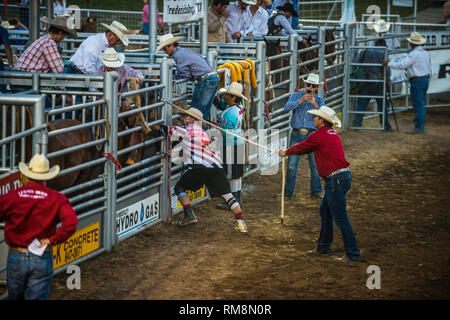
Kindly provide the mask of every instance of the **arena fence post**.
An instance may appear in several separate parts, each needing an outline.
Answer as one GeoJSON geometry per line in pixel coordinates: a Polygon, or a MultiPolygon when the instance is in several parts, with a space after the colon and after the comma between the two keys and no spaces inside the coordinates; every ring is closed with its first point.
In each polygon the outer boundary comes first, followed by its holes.
{"type": "MultiPolygon", "coordinates": [[[[112,72],[107,72],[104,76],[104,95],[106,99],[106,114],[105,137],[107,141],[106,146],[106,152],[112,154],[115,158],[118,152],[117,148],[118,146],[117,141],[118,137],[118,75],[116,71],[112,72]]],[[[112,247],[117,243],[116,220],[117,195],[116,170],[115,164],[111,161],[107,161],[105,166],[106,184],[106,215],[104,216],[103,227],[103,239],[104,247],[107,251],[111,251],[112,247]]]]}
{"type": "MultiPolygon", "coordinates": [[[[256,57],[259,62],[257,65],[256,78],[259,79],[259,84],[257,88],[257,98],[256,111],[258,119],[257,131],[258,139],[258,143],[262,143],[264,140],[265,116],[265,104],[266,76],[266,43],[263,41],[258,41],[256,49],[256,57]]],[[[261,168],[260,161],[258,158],[257,167],[260,171],[261,168]]],[[[259,158],[259,151],[258,153],[257,153],[259,158]]]]}
{"type": "Polygon", "coordinates": [[[346,40],[345,43],[345,54],[344,59],[345,63],[344,74],[344,91],[345,89],[344,102],[342,112],[342,127],[345,132],[348,126],[348,109],[350,88],[349,81],[351,71],[348,67],[351,61],[351,52],[350,48],[352,44],[353,38],[352,33],[354,24],[351,25],[346,23],[344,26],[344,36],[346,40]]]}
{"type": "MultiPolygon", "coordinates": [[[[167,222],[169,218],[169,214],[172,199],[169,196],[169,190],[170,168],[171,164],[168,160],[168,156],[169,145],[171,142],[165,139],[162,144],[161,151],[165,156],[160,159],[163,165],[163,182],[160,188],[160,217],[163,221],[167,222]]],[[[161,63],[160,71],[161,73],[160,78],[161,82],[164,86],[162,96],[167,101],[172,102],[173,98],[172,73],[173,60],[166,57],[164,57],[161,63]]],[[[165,125],[170,126],[172,125],[172,107],[170,103],[164,103],[162,116],[164,120],[165,125]]]]}
{"type": "Polygon", "coordinates": [[[298,52],[297,54],[298,44],[298,35],[296,34],[291,34],[289,37],[289,50],[291,53],[290,61],[291,65],[290,74],[290,86],[289,88],[290,92],[294,92],[297,86],[297,58],[298,52]]]}
{"type": "MultiPolygon", "coordinates": [[[[32,154],[39,153],[47,155],[48,134],[47,130],[43,130],[37,132],[33,134],[32,139],[32,154]]],[[[45,116],[45,99],[46,99],[45,95],[40,95],[40,98],[34,103],[32,115],[33,119],[33,127],[38,127],[46,123],[45,116]]]]}
{"type": "Polygon", "coordinates": [[[203,0],[202,3],[203,18],[201,20],[201,28],[200,32],[201,36],[200,47],[201,54],[207,54],[208,50],[208,2],[207,0],[203,0]]]}
{"type": "Polygon", "coordinates": [[[155,62],[155,57],[157,45],[157,18],[156,20],[157,14],[157,1],[149,1],[149,17],[153,17],[149,20],[149,42],[148,46],[149,50],[149,64],[154,64],[155,62]]]}
{"type": "Polygon", "coordinates": [[[40,91],[40,73],[33,73],[32,76],[32,89],[35,93],[39,93],[40,91]]]}
{"type": "MultiPolygon", "coordinates": [[[[318,52],[319,54],[319,62],[318,66],[319,70],[319,81],[323,82],[324,80],[325,72],[324,74],[325,60],[325,30],[323,27],[319,27],[318,32],[318,41],[320,45],[318,52]]],[[[324,95],[324,86],[319,86],[318,93],[319,91],[319,96],[323,97],[324,95]]]]}

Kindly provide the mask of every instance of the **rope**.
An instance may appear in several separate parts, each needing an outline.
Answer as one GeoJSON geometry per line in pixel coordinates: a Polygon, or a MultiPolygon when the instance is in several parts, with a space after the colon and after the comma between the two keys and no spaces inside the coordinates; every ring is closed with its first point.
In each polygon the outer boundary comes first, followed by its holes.
{"type": "Polygon", "coordinates": [[[168,146],[168,158],[167,156],[168,162],[168,192],[170,205],[169,206],[168,218],[166,222],[167,223],[169,223],[171,219],[172,209],[172,192],[170,183],[172,171],[171,173],[171,157],[172,149],[171,134],[171,130],[168,130],[167,138],[169,139],[167,140],[168,146]]]}
{"type": "Polygon", "coordinates": [[[115,171],[119,171],[122,170],[122,167],[119,161],[113,156],[114,152],[113,150],[111,153],[103,152],[102,155],[104,157],[111,160],[115,166],[115,171]]]}
{"type": "Polygon", "coordinates": [[[282,183],[281,202],[281,218],[280,216],[281,224],[285,223],[284,222],[284,213],[285,189],[286,176],[285,165],[285,157],[282,157],[282,183]]]}

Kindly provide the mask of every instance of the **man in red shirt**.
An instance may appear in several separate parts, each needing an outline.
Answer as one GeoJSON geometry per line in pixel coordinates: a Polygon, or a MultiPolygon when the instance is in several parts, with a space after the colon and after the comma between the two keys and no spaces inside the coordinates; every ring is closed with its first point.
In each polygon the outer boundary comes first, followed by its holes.
{"type": "Polygon", "coordinates": [[[7,262],[7,282],[9,298],[14,300],[23,299],[30,300],[41,299],[48,299],[53,272],[53,260],[51,246],[65,241],[75,232],[78,222],[77,217],[67,198],[62,194],[47,187],[46,181],[54,178],[59,172],[59,166],[55,166],[50,169],[48,160],[44,155],[35,154],[31,160],[29,166],[22,162],[19,163],[19,169],[30,181],[23,187],[8,193],[0,198],[0,222],[6,221],[4,233],[5,241],[9,246],[9,252],[7,262]],[[29,245],[35,240],[39,241],[38,246],[44,252],[38,252],[29,245]],[[57,224],[60,219],[62,223],[60,228],[56,230],[57,224]]]}
{"type": "Polygon", "coordinates": [[[319,175],[324,179],[324,185],[325,193],[319,211],[321,219],[321,229],[319,238],[317,242],[317,247],[313,250],[308,251],[308,255],[331,254],[331,246],[333,239],[333,221],[335,221],[341,232],[343,238],[346,255],[337,260],[348,261],[361,262],[360,251],[358,247],[352,226],[348,218],[346,208],[346,194],[350,188],[352,177],[349,168],[350,163],[346,160],[341,140],[338,134],[332,127],[334,125],[341,127],[340,120],[336,117],[334,110],[326,106],[322,106],[317,110],[309,110],[308,113],[315,115],[314,120],[314,124],[317,131],[311,133],[307,139],[284,150],[279,150],[279,154],[283,157],[287,155],[304,154],[314,152],[315,161],[319,175]]]}

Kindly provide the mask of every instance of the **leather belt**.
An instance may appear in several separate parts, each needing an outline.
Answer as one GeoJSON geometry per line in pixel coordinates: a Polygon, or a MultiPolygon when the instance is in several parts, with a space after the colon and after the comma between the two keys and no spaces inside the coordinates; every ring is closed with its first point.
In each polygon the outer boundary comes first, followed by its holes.
{"type": "Polygon", "coordinates": [[[80,74],[85,74],[73,63],[71,63],[71,66],[80,74]]]}
{"type": "Polygon", "coordinates": [[[329,178],[340,173],[351,170],[348,167],[346,168],[339,169],[333,172],[326,176],[325,175],[325,179],[328,178],[329,178]]]}
{"type": "Polygon", "coordinates": [[[417,76],[414,76],[409,78],[409,81],[411,81],[415,79],[423,78],[427,78],[430,76],[428,75],[426,76],[419,76],[421,77],[417,76]]]}
{"type": "MultiPolygon", "coordinates": [[[[9,250],[12,251],[23,253],[30,253],[30,252],[27,248],[21,247],[9,247],[9,250]]],[[[46,251],[50,251],[51,247],[52,246],[47,246],[45,250],[46,251]]]]}
{"type": "Polygon", "coordinates": [[[314,131],[314,129],[308,128],[294,128],[292,129],[300,133],[301,135],[305,135],[309,133],[314,131]]]}
{"type": "Polygon", "coordinates": [[[216,74],[218,73],[214,71],[209,73],[208,73],[201,76],[197,77],[195,81],[199,81],[203,80],[203,79],[216,74]]]}

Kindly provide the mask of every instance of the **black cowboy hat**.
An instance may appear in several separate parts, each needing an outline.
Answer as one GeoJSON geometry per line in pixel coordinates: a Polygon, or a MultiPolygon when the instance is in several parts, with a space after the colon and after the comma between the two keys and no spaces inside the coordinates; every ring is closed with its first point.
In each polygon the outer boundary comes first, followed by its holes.
{"type": "Polygon", "coordinates": [[[298,13],[296,12],[292,3],[288,2],[286,2],[283,6],[279,6],[275,9],[280,10],[286,12],[291,12],[291,13],[294,17],[298,17],[298,13]]]}

